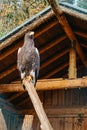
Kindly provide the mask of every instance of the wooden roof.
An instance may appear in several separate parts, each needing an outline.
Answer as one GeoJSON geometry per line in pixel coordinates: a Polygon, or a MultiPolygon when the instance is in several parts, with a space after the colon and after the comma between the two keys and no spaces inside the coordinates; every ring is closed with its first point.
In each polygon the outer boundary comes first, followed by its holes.
{"type": "MultiPolygon", "coordinates": [[[[39,49],[41,60],[41,65],[40,70],[39,79],[56,78],[68,78],[69,57],[69,53],[70,45],[71,41],[69,39],[58,21],[55,16],[53,12],[48,8],[43,15],[40,15],[32,20],[32,23],[30,22],[24,27],[12,36],[7,39],[0,44],[0,70],[0,83],[2,84],[17,83],[20,79],[19,73],[17,69],[17,51],[20,46],[22,46],[22,45],[24,41],[24,34],[29,31],[32,30],[35,32],[35,46],[39,49]]],[[[65,7],[61,6],[61,8],[63,11],[72,29],[73,33],[74,33],[83,52],[86,58],[85,60],[86,66],[87,64],[87,15],[69,9],[65,7]]],[[[23,105],[22,101],[25,102],[28,100],[26,92],[22,92],[20,93],[13,93],[15,94],[10,93],[6,96],[9,101],[14,101],[11,103],[15,104],[17,99],[18,108],[19,107],[23,105]],[[18,98],[21,97],[20,99],[18,98]]],[[[81,77],[87,75],[86,71],[84,70],[87,70],[77,52],[77,73],[78,77],[81,77]]]]}

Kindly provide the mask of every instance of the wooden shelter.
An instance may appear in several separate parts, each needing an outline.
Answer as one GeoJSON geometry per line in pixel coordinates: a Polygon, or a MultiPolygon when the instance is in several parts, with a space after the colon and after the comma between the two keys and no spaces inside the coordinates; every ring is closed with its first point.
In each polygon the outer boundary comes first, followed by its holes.
{"type": "MultiPolygon", "coordinates": [[[[0,130],[27,130],[31,129],[30,126],[32,126],[34,130],[40,130],[40,123],[38,119],[35,111],[27,93],[23,88],[21,83],[19,73],[17,69],[17,51],[19,47],[23,45],[24,37],[25,33],[31,30],[35,31],[35,46],[39,49],[41,60],[40,75],[36,87],[36,89],[44,107],[47,115],[54,129],[55,130],[79,130],[77,129],[86,130],[87,128],[87,99],[86,101],[87,95],[87,42],[87,15],[61,5],[60,7],[70,26],[71,30],[77,41],[76,43],[76,47],[74,48],[71,47],[71,43],[74,42],[69,37],[65,31],[63,25],[61,27],[61,22],[57,19],[53,11],[49,7],[33,18],[16,30],[9,35],[7,37],[4,41],[2,39],[0,46],[0,109],[1,107],[0,115],[0,119],[2,123],[0,125],[0,130]],[[75,71],[73,75],[73,71],[75,71]]],[[[71,34],[70,35],[72,38],[71,34]]]]}

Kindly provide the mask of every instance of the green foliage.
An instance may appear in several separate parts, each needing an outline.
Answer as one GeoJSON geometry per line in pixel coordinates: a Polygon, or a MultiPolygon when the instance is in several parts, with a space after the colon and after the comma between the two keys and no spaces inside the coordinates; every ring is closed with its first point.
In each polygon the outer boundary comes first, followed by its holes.
{"type": "Polygon", "coordinates": [[[0,10],[0,26],[1,24],[0,29],[0,37],[1,37],[6,34],[13,29],[26,21],[34,15],[41,11],[43,9],[48,6],[48,4],[46,0],[2,0],[4,1],[3,4],[2,8],[0,10]]]}
{"type": "Polygon", "coordinates": [[[1,33],[0,31],[0,37],[4,36],[3,35],[2,31],[1,33]]]}

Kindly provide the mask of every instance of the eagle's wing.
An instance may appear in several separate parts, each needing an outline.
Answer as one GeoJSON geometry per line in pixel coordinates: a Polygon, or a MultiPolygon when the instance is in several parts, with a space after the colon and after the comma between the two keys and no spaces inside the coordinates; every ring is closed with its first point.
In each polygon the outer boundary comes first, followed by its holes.
{"type": "Polygon", "coordinates": [[[19,67],[20,69],[20,59],[21,47],[18,49],[17,56],[17,67],[19,70],[20,71],[19,67]]]}
{"type": "Polygon", "coordinates": [[[23,52],[22,47],[18,49],[17,58],[17,67],[20,72],[21,79],[23,79],[25,76],[25,68],[26,64],[23,64],[24,61],[23,60],[24,58],[23,57],[24,53],[23,52]]]}
{"type": "Polygon", "coordinates": [[[38,49],[34,47],[31,55],[31,59],[32,65],[31,69],[30,74],[33,78],[34,87],[36,84],[39,73],[40,65],[40,57],[38,49]]]}
{"type": "Polygon", "coordinates": [[[36,51],[35,49],[37,56],[37,66],[35,70],[35,86],[36,84],[39,73],[40,67],[40,57],[38,49],[36,47],[36,51]]]}

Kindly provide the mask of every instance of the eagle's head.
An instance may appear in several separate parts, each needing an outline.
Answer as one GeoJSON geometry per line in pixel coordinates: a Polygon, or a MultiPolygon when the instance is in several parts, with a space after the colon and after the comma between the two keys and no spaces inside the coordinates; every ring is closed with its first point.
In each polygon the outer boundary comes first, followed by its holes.
{"type": "Polygon", "coordinates": [[[27,44],[28,43],[31,47],[33,45],[34,47],[34,33],[35,32],[31,31],[27,33],[26,32],[24,40],[25,42],[23,43],[27,44]]]}

